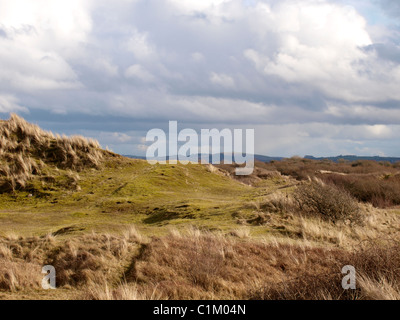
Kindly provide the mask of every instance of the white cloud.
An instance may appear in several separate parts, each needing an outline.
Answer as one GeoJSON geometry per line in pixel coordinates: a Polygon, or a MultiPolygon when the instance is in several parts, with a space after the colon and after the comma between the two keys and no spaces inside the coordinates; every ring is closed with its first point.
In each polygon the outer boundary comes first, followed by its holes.
{"type": "Polygon", "coordinates": [[[18,104],[18,100],[16,97],[9,95],[4,95],[0,94],[0,112],[2,113],[15,112],[21,111],[22,112],[28,112],[27,108],[23,107],[18,104]]]}
{"type": "Polygon", "coordinates": [[[378,138],[386,138],[391,137],[392,133],[392,132],[388,126],[384,125],[372,125],[374,126],[369,126],[368,129],[372,135],[378,138]]]}
{"type": "Polygon", "coordinates": [[[119,68],[119,67],[111,62],[106,58],[100,58],[96,60],[94,60],[96,61],[90,65],[95,69],[100,71],[106,75],[110,77],[114,77],[118,76],[119,68]]]}
{"type": "Polygon", "coordinates": [[[143,60],[154,59],[156,55],[154,47],[149,43],[148,39],[148,35],[145,33],[140,33],[139,31],[135,30],[132,35],[129,39],[126,44],[126,48],[133,53],[135,57],[139,60],[143,60]]]}
{"type": "Polygon", "coordinates": [[[230,2],[230,0],[192,0],[188,1],[174,0],[167,0],[173,5],[180,10],[187,13],[199,12],[203,12],[207,10],[214,9],[222,4],[230,2]]]}
{"type": "Polygon", "coordinates": [[[203,54],[199,52],[195,52],[191,54],[192,59],[196,62],[203,62],[204,60],[205,59],[203,54]]]}
{"type": "Polygon", "coordinates": [[[88,33],[91,29],[92,25],[89,13],[91,6],[91,0],[72,0],[68,1],[58,0],[37,0],[33,1],[27,0],[15,0],[11,1],[2,1],[0,4],[0,19],[2,27],[6,29],[7,33],[12,37],[24,36],[24,30],[30,29],[35,36],[30,38],[24,38],[30,44],[38,44],[43,47],[48,47],[53,48],[56,46],[73,49],[71,46],[74,42],[76,47],[77,43],[85,41],[88,33]]]}
{"type": "Polygon", "coordinates": [[[102,140],[108,143],[116,144],[119,143],[125,143],[133,140],[133,138],[127,134],[126,133],[114,132],[110,133],[106,132],[101,132],[99,136],[101,139],[102,140]]]}
{"type": "Polygon", "coordinates": [[[290,83],[296,83],[320,90],[330,98],[351,101],[366,101],[370,100],[381,101],[387,99],[400,99],[400,92],[397,88],[400,80],[398,65],[380,61],[373,52],[367,52],[361,49],[373,43],[367,31],[366,20],[351,7],[345,7],[323,1],[308,1],[298,5],[293,1],[284,1],[268,10],[261,10],[264,19],[262,23],[264,36],[266,29],[277,38],[277,45],[275,49],[249,48],[243,52],[245,57],[252,61],[257,69],[265,75],[276,75],[290,83]]]}
{"type": "Polygon", "coordinates": [[[86,40],[91,28],[91,21],[89,13],[89,1],[81,1],[75,0],[66,2],[61,0],[50,1],[40,0],[36,1],[22,0],[2,1],[0,5],[0,26],[6,37],[0,37],[0,67],[2,71],[0,78],[0,86],[5,87],[10,87],[17,91],[25,91],[63,89],[76,88],[80,86],[78,77],[67,61],[77,53],[82,42],[86,40]]]}
{"type": "Polygon", "coordinates": [[[125,72],[125,76],[128,78],[136,78],[141,80],[145,82],[151,82],[155,80],[155,77],[143,67],[141,65],[137,64],[130,66],[125,72]]]}
{"type": "Polygon", "coordinates": [[[347,120],[359,121],[372,122],[379,124],[393,124],[400,123],[400,111],[398,108],[394,109],[389,109],[379,108],[375,106],[369,105],[343,105],[329,104],[326,110],[326,113],[336,118],[347,120]]]}
{"type": "Polygon", "coordinates": [[[395,147],[399,145],[395,140],[400,133],[400,125],[390,126],[375,125],[371,126],[365,125],[334,125],[327,123],[307,123],[303,124],[265,125],[255,127],[256,131],[256,150],[262,154],[287,156],[288,157],[295,155],[303,156],[308,154],[316,156],[331,156],[355,154],[362,155],[378,155],[399,156],[395,147]]]}
{"type": "Polygon", "coordinates": [[[218,74],[214,72],[210,74],[210,81],[214,84],[219,85],[226,88],[234,88],[235,86],[235,82],[233,78],[225,74],[218,74]]]}

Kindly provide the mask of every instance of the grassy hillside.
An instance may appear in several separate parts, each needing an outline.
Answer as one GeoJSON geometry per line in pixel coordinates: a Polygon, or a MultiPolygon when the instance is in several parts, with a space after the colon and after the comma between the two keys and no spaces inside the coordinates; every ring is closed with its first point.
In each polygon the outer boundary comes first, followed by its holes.
{"type": "Polygon", "coordinates": [[[234,177],[235,165],[150,165],[146,161],[129,159],[101,149],[97,142],[80,137],[60,137],[44,131],[12,114],[11,119],[0,122],[0,298],[7,299],[242,299],[400,299],[399,253],[400,229],[400,211],[395,201],[398,190],[396,184],[398,174],[396,166],[346,163],[336,164],[320,161],[293,159],[266,164],[258,162],[252,176],[234,177]],[[351,293],[341,290],[341,266],[354,265],[359,273],[359,288],[351,293]],[[42,265],[54,265],[57,271],[57,290],[45,291],[40,286],[42,265]],[[359,195],[369,192],[381,196],[362,199],[359,195]],[[384,206],[376,199],[393,199],[384,206]],[[352,184],[343,178],[356,180],[352,184]],[[382,188],[376,191],[372,186],[382,188]]]}
{"type": "MultiPolygon", "coordinates": [[[[232,216],[261,191],[252,188],[233,179],[225,172],[211,166],[191,165],[161,165],[151,166],[146,161],[129,159],[100,149],[98,142],[80,137],[59,137],[28,123],[16,115],[12,115],[10,120],[2,122],[0,128],[1,132],[0,207],[0,234],[14,232],[38,235],[68,227],[83,231],[120,229],[124,224],[139,223],[149,227],[154,226],[185,223],[189,221],[213,228],[223,228],[234,223],[232,216]]],[[[277,186],[286,183],[283,179],[268,183],[277,186]]]]}

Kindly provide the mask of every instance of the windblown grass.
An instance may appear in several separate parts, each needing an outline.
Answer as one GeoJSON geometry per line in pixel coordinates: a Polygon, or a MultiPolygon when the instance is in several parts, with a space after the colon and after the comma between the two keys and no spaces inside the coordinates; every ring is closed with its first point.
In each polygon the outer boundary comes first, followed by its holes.
{"type": "Polygon", "coordinates": [[[156,299],[341,299],[399,299],[400,279],[399,269],[400,259],[399,241],[364,242],[362,246],[350,250],[317,247],[307,243],[287,244],[276,241],[262,241],[251,238],[240,238],[228,234],[214,233],[193,228],[182,231],[174,230],[166,236],[146,238],[134,227],[129,229],[122,235],[97,234],[85,235],[68,240],[55,237],[2,239],[0,243],[0,293],[40,292],[41,265],[52,264],[57,270],[57,288],[63,293],[67,290],[70,299],[119,300],[156,299]],[[347,291],[342,288],[341,281],[344,275],[340,272],[345,265],[353,265],[357,272],[357,289],[347,291]]]}
{"type": "Polygon", "coordinates": [[[23,189],[27,187],[29,182],[35,176],[42,176],[46,179],[54,179],[54,177],[48,176],[48,166],[63,169],[70,169],[76,172],[88,168],[98,168],[104,156],[104,152],[97,141],[79,136],[69,137],[54,135],[50,132],[42,130],[37,126],[29,123],[15,114],[12,114],[9,120],[0,122],[0,192],[4,192],[23,189]]]}

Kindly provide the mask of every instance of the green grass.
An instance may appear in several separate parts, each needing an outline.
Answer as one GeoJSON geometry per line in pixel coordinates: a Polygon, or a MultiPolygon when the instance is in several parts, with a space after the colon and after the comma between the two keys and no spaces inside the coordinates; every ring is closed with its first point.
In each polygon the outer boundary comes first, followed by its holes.
{"type": "Polygon", "coordinates": [[[280,187],[285,182],[271,180],[256,188],[250,187],[228,177],[212,173],[203,165],[150,165],[145,160],[113,159],[106,162],[103,169],[98,170],[92,169],[80,172],[79,191],[67,189],[65,182],[66,172],[56,169],[48,174],[56,177],[50,182],[32,181],[33,190],[0,195],[0,235],[14,232],[20,235],[41,235],[53,232],[67,226],[77,226],[83,232],[97,231],[102,232],[117,232],[130,224],[136,224],[149,233],[165,233],[169,228],[159,228],[171,226],[178,227],[189,224],[211,229],[226,230],[237,226],[234,217],[238,211],[248,210],[248,203],[267,194],[280,187]]]}

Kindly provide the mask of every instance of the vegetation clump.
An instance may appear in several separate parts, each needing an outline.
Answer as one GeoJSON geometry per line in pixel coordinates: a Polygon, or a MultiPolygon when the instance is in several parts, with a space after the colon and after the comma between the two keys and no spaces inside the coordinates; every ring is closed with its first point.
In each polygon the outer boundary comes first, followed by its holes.
{"type": "Polygon", "coordinates": [[[378,208],[387,208],[400,205],[400,186],[399,163],[380,162],[369,160],[360,160],[352,162],[344,161],[335,162],[328,160],[317,160],[309,159],[293,158],[269,163],[264,166],[267,170],[275,170],[285,176],[289,176],[300,181],[306,181],[309,179],[317,178],[329,184],[333,184],[339,188],[344,189],[360,202],[369,203],[378,208]]]}
{"type": "Polygon", "coordinates": [[[27,122],[16,114],[12,114],[9,120],[0,122],[0,192],[5,192],[24,189],[28,186],[28,182],[35,176],[46,176],[49,168],[53,168],[78,171],[88,168],[98,168],[104,156],[104,152],[97,141],[79,136],[74,136],[70,137],[55,135],[36,126],[27,122]]]}
{"type": "Polygon", "coordinates": [[[333,185],[326,184],[318,180],[313,180],[312,182],[298,186],[294,194],[295,199],[296,199],[301,212],[307,215],[313,215],[335,222],[348,220],[351,222],[357,222],[361,219],[360,212],[360,208],[358,202],[346,191],[340,189],[333,185]]]}

